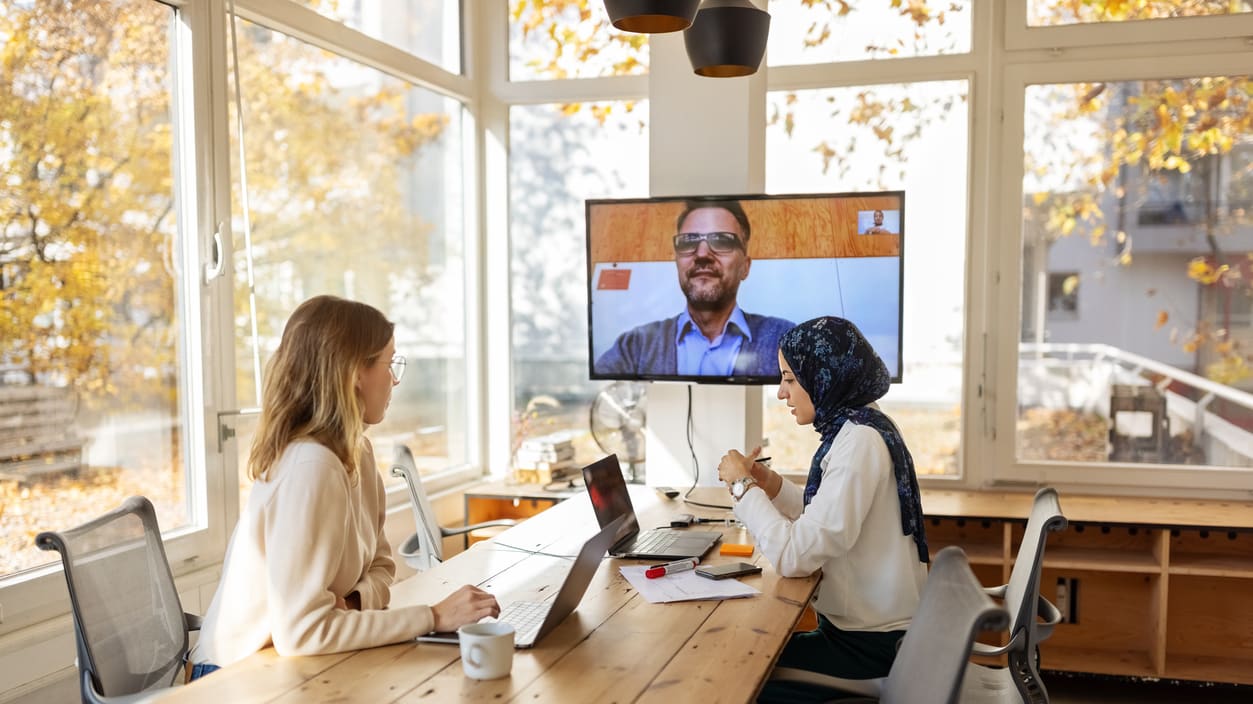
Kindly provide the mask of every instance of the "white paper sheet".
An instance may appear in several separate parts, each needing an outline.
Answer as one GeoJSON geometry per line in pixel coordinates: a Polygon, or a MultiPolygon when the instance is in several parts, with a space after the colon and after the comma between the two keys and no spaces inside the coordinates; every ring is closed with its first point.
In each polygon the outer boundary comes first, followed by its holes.
{"type": "Polygon", "coordinates": [[[757,596],[761,591],[734,579],[715,580],[699,576],[692,569],[653,579],[646,578],[645,571],[650,565],[620,566],[621,573],[640,594],[651,603],[665,603],[690,600],[716,600],[757,596]]]}

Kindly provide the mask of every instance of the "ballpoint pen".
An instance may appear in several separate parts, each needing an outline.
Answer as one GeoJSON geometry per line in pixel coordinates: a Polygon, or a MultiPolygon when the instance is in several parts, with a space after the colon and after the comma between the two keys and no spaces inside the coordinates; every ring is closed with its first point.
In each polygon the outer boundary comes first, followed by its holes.
{"type": "Polygon", "coordinates": [[[645,572],[645,576],[650,579],[657,578],[670,574],[694,569],[699,562],[698,558],[687,558],[685,559],[676,561],[648,568],[645,572]]]}

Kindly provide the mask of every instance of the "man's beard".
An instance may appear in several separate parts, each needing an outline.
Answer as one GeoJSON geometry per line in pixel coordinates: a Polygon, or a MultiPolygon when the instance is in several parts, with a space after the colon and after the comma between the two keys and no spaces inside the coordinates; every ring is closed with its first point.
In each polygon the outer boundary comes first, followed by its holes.
{"type": "Polygon", "coordinates": [[[681,287],[690,307],[696,310],[718,310],[725,306],[727,302],[734,301],[737,292],[736,287],[728,285],[725,272],[718,272],[716,280],[707,280],[700,282],[695,282],[690,278],[684,277],[681,287]]]}

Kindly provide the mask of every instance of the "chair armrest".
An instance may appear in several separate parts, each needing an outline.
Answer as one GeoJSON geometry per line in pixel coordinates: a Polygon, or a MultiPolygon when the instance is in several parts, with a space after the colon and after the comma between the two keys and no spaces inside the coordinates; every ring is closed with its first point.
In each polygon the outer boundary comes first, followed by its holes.
{"type": "Polygon", "coordinates": [[[185,625],[188,631],[200,631],[202,624],[202,618],[196,614],[184,613],[184,617],[185,625]]]}
{"type": "Polygon", "coordinates": [[[1021,648],[1026,635],[1023,630],[1019,630],[1009,640],[1005,645],[999,646],[995,646],[976,641],[972,643],[971,655],[988,656],[998,656],[1021,648]]]}
{"type": "Polygon", "coordinates": [[[1000,646],[994,646],[977,641],[972,644],[972,655],[993,657],[1006,653],[1009,649],[1008,645],[1000,646]]]}
{"type": "Polygon", "coordinates": [[[1045,622],[1035,624],[1036,639],[1037,643],[1045,640],[1051,636],[1055,626],[1062,622],[1062,615],[1059,609],[1044,597],[1039,595],[1037,606],[1037,616],[1045,622]]]}
{"type": "Polygon", "coordinates": [[[464,526],[450,527],[440,526],[440,530],[442,537],[461,535],[480,528],[494,526],[512,526],[517,524],[517,521],[513,519],[496,519],[498,520],[487,521],[464,526]]]}
{"type": "MultiPolygon", "coordinates": [[[[781,667],[776,667],[771,674],[770,681],[795,683],[825,688],[836,694],[867,698],[871,701],[877,701],[882,691],[884,678],[858,680],[841,678],[801,669],[781,667]]],[[[842,695],[839,700],[843,702],[848,701],[842,695]]]]}

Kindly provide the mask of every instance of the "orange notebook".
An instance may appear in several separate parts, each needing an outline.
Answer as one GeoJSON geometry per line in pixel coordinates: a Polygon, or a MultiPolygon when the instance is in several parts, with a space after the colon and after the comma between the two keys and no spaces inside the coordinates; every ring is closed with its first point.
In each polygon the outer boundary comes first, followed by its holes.
{"type": "Polygon", "coordinates": [[[723,543],[720,549],[720,555],[750,557],[754,551],[754,545],[745,544],[723,543]]]}

